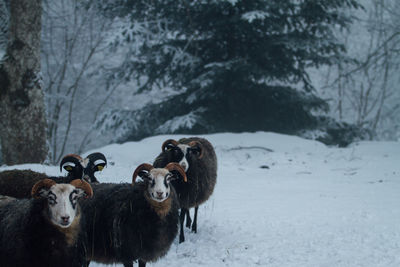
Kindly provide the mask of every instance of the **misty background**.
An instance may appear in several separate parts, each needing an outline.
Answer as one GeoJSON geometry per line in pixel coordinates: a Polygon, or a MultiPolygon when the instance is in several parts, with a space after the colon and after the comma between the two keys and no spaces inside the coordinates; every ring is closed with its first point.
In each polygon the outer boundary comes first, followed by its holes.
{"type": "MultiPolygon", "coordinates": [[[[400,140],[400,92],[399,88],[400,38],[400,2],[396,0],[330,1],[247,1],[243,0],[209,1],[135,1],[125,0],[113,1],[43,0],[42,5],[41,73],[46,107],[49,162],[56,163],[67,153],[79,153],[112,143],[129,141],[160,134],[200,134],[222,132],[270,131],[296,135],[321,141],[329,145],[345,146],[355,140],[400,140]]],[[[0,0],[0,58],[6,54],[9,14],[9,0],[0,0]]]]}

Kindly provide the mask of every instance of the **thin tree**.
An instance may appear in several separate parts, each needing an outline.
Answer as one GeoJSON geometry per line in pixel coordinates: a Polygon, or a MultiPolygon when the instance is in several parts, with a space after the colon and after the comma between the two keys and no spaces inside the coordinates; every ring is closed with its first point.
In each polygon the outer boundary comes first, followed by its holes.
{"type": "Polygon", "coordinates": [[[338,107],[335,111],[334,116],[370,130],[373,138],[397,140],[398,136],[398,126],[400,121],[398,100],[400,96],[399,92],[398,73],[400,66],[400,33],[399,28],[400,22],[399,3],[395,0],[384,1],[380,0],[371,0],[366,2],[367,12],[358,14],[359,19],[354,29],[345,33],[346,44],[349,48],[348,56],[355,59],[346,62],[338,61],[337,66],[337,72],[327,84],[326,89],[332,92],[336,89],[338,97],[334,98],[334,102],[338,107]],[[362,41],[358,41],[352,34],[360,29],[365,31],[362,41]],[[365,43],[364,49],[359,49],[359,42],[365,43]]]}
{"type": "Polygon", "coordinates": [[[110,57],[106,57],[105,54],[109,55],[106,38],[111,34],[112,21],[105,18],[95,9],[96,1],[90,0],[86,1],[78,0],[43,0],[42,55],[43,89],[45,93],[45,100],[48,118],[48,125],[49,159],[51,163],[58,163],[66,153],[81,153],[84,146],[90,141],[92,117],[99,112],[91,112],[102,108],[112,90],[104,82],[106,75],[104,70],[110,57]],[[80,145],[78,150],[79,141],[80,145]]]}
{"type": "Polygon", "coordinates": [[[40,66],[40,52],[41,18],[42,11],[41,0],[14,0],[10,2],[10,17],[9,36],[6,55],[3,63],[0,67],[0,136],[2,149],[3,159],[6,164],[35,163],[43,162],[47,156],[46,133],[46,120],[41,79],[40,66]]]}

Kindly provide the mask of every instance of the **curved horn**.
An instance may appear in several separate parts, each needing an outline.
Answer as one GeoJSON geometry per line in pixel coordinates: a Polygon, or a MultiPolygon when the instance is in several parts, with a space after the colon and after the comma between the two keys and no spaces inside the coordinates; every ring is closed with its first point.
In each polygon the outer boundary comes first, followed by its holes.
{"type": "Polygon", "coordinates": [[[46,179],[48,178],[41,180],[34,184],[31,191],[31,196],[35,198],[40,198],[39,192],[40,194],[40,189],[45,188],[49,189],[49,188],[57,183],[54,180],[48,179],[46,179]]]}
{"type": "Polygon", "coordinates": [[[133,174],[132,181],[132,185],[134,185],[136,181],[137,175],[138,177],[139,172],[144,170],[149,171],[153,169],[154,167],[150,164],[146,163],[142,163],[144,164],[139,165],[136,169],[133,174]]]}
{"type": "Polygon", "coordinates": [[[187,144],[191,147],[195,147],[197,146],[200,151],[198,158],[202,158],[204,153],[203,152],[204,148],[203,150],[203,145],[198,141],[192,141],[187,144]]]}
{"type": "Polygon", "coordinates": [[[169,163],[165,166],[165,170],[166,169],[171,172],[172,171],[174,170],[179,172],[183,178],[184,182],[187,182],[187,178],[186,174],[184,170],[178,163],[172,162],[170,163],[169,163]]]}
{"type": "Polygon", "coordinates": [[[79,179],[75,179],[70,182],[71,186],[72,184],[75,188],[79,188],[83,190],[86,194],[86,198],[89,198],[93,196],[93,190],[89,183],[86,182],[86,181],[79,179]]]}
{"type": "Polygon", "coordinates": [[[81,163],[79,162],[83,161],[82,157],[76,154],[69,154],[65,156],[64,157],[60,163],[60,172],[62,171],[62,167],[65,163],[70,162],[81,165],[81,163]]]}
{"type": "Polygon", "coordinates": [[[88,159],[93,163],[97,160],[102,160],[106,163],[104,164],[107,165],[107,161],[105,156],[103,156],[105,155],[99,152],[94,152],[96,153],[92,153],[87,156],[88,159]]]}
{"type": "Polygon", "coordinates": [[[169,139],[165,141],[162,145],[162,151],[166,151],[165,150],[168,144],[171,144],[175,146],[178,146],[179,143],[175,140],[173,139],[169,139]]]}

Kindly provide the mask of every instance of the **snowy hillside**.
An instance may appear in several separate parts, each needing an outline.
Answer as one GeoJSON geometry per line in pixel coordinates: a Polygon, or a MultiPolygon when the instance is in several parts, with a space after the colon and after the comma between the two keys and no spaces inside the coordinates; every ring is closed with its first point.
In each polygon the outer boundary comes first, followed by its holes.
{"type": "MultiPolygon", "coordinates": [[[[299,266],[352,266],[394,267],[400,265],[400,142],[362,142],[343,149],[327,147],[320,143],[291,136],[259,132],[255,133],[205,135],[215,146],[219,162],[217,185],[213,197],[199,209],[198,234],[193,234],[186,230],[187,241],[179,245],[176,239],[167,256],[155,263],[149,263],[148,266],[274,266],[278,267],[299,266]]],[[[132,173],[138,164],[152,161],[161,150],[161,143],[168,138],[177,138],[181,136],[156,136],[137,142],[110,145],[86,153],[100,151],[106,155],[110,164],[97,178],[104,182],[130,182],[132,173]]],[[[58,166],[21,165],[17,168],[29,168],[58,176],[58,166]]],[[[0,170],[16,168],[2,166],[0,170]]],[[[103,266],[92,262],[91,266],[103,266]]]]}

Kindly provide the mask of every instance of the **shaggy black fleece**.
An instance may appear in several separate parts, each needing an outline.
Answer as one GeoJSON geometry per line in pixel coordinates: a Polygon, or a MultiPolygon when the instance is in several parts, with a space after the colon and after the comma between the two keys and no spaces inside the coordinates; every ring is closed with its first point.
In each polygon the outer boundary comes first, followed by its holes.
{"type": "Polygon", "coordinates": [[[144,262],[157,260],[168,252],[171,244],[177,235],[179,203],[174,190],[172,187],[170,197],[172,201],[168,201],[170,204],[169,212],[164,216],[160,217],[145,196],[147,184],[140,182],[133,186],[127,183],[121,184],[100,184],[92,185],[94,195],[92,199],[80,202],[85,215],[87,228],[88,252],[88,260],[105,263],[122,263],[126,266],[131,266],[132,262],[139,259],[144,262]]]}
{"type": "MultiPolygon", "coordinates": [[[[82,266],[85,262],[86,257],[83,239],[85,235],[82,235],[80,230],[83,226],[78,222],[75,227],[71,227],[63,232],[59,230],[58,226],[53,225],[48,219],[47,214],[47,199],[23,199],[21,200],[14,200],[0,206],[0,266],[27,267],[69,267],[82,266]],[[65,232],[68,232],[69,237],[74,236],[74,242],[69,242],[65,232]]],[[[77,214],[76,220],[80,220],[81,214],[77,214]]]]}
{"type": "MultiPolygon", "coordinates": [[[[207,200],[213,192],[216,183],[217,173],[217,160],[215,152],[210,142],[203,138],[193,137],[189,138],[184,138],[177,141],[181,144],[187,144],[193,141],[197,141],[201,143],[203,147],[203,157],[198,159],[195,155],[187,154],[187,159],[189,164],[189,168],[186,173],[187,175],[187,183],[180,179],[174,180],[172,183],[179,197],[179,201],[182,208],[189,208],[198,206],[207,200]]],[[[153,166],[156,168],[162,168],[171,162],[178,162],[183,158],[183,153],[179,150],[166,150],[168,151],[161,152],[154,162],[153,166]]]]}
{"type": "Polygon", "coordinates": [[[46,178],[51,179],[59,183],[70,183],[75,178],[71,176],[48,177],[45,173],[41,173],[29,170],[16,170],[9,170],[0,172],[0,195],[5,195],[17,198],[31,198],[31,190],[34,184],[39,181],[46,178]]]}
{"type": "MultiPolygon", "coordinates": [[[[190,228],[191,226],[193,232],[197,232],[197,216],[198,206],[208,200],[208,199],[212,194],[216,183],[217,173],[217,158],[212,144],[207,139],[196,137],[189,138],[182,138],[177,142],[181,144],[188,144],[193,141],[201,142],[203,157],[190,153],[186,153],[186,158],[189,164],[189,168],[186,173],[187,177],[187,183],[180,179],[172,181],[172,185],[175,187],[179,200],[181,209],[180,220],[180,233],[179,242],[184,242],[185,239],[184,234],[183,225],[186,215],[186,226],[190,228]],[[195,210],[193,224],[189,213],[189,208],[195,207],[195,210]]],[[[180,149],[177,146],[176,148],[162,151],[155,160],[153,166],[157,168],[165,167],[169,162],[180,162],[184,155],[180,149]]]]}

